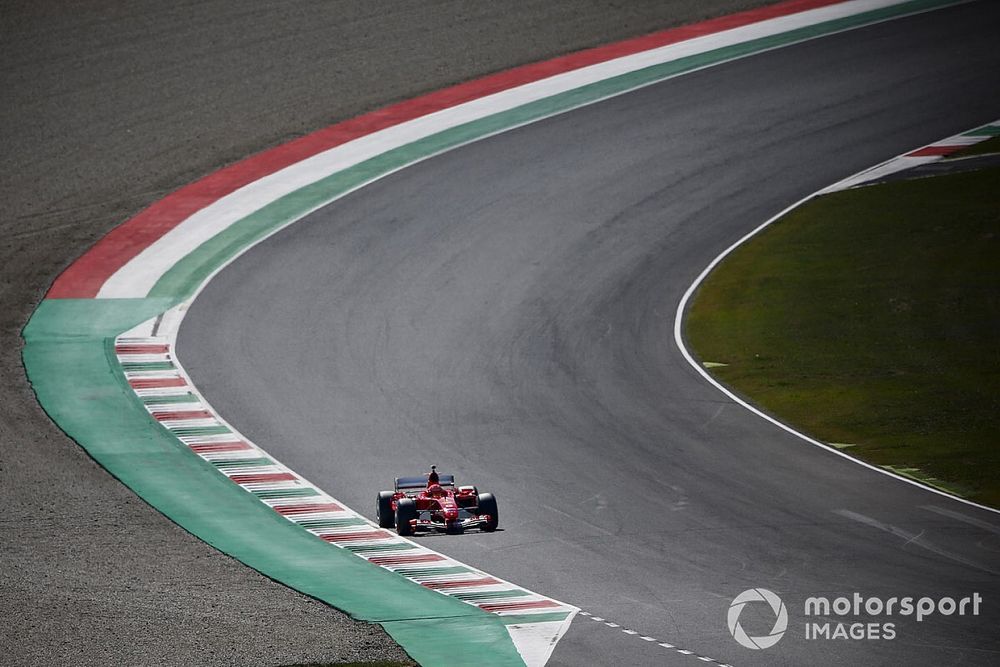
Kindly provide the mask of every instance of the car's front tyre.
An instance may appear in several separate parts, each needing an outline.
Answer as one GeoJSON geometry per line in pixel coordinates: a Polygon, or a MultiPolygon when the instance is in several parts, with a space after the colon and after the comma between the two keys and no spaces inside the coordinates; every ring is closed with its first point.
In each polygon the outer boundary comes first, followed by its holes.
{"type": "Polygon", "coordinates": [[[400,536],[408,536],[414,534],[414,529],[411,521],[417,520],[417,511],[415,502],[411,499],[407,498],[402,498],[397,503],[395,514],[395,524],[397,532],[400,536]]]}
{"type": "Polygon", "coordinates": [[[497,529],[499,521],[497,502],[494,496],[490,493],[481,493],[478,499],[478,513],[489,515],[489,520],[480,526],[480,529],[486,532],[492,532],[497,529]]]}
{"type": "Polygon", "coordinates": [[[395,514],[392,505],[392,501],[395,494],[391,491],[382,491],[378,493],[377,504],[377,520],[380,527],[385,528],[391,528],[395,527],[395,514]]]}

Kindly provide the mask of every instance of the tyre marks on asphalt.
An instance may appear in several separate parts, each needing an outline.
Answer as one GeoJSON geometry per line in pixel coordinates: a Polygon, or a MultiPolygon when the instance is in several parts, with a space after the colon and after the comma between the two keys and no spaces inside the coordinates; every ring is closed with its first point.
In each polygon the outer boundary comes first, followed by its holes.
{"type": "Polygon", "coordinates": [[[884,532],[894,536],[903,541],[899,548],[904,548],[912,544],[934,554],[977,570],[991,574],[998,575],[1000,571],[988,565],[982,564],[963,555],[944,548],[929,539],[926,535],[926,529],[921,529],[916,532],[901,527],[886,523],[869,516],[845,509],[833,510],[838,515],[884,532]]]}

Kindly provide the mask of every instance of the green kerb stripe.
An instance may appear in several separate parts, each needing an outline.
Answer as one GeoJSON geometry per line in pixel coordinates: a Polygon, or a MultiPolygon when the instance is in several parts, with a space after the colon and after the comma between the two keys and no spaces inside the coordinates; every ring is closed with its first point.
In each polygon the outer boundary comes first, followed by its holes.
{"type": "Polygon", "coordinates": [[[217,426],[193,427],[170,427],[169,430],[179,437],[201,436],[212,435],[218,435],[231,433],[230,429],[224,426],[217,426]]]}
{"type": "MultiPolygon", "coordinates": [[[[268,205],[202,244],[163,275],[146,299],[72,299],[43,301],[25,328],[23,357],[31,384],[48,414],[102,465],[160,511],[212,545],[285,584],[346,610],[357,618],[378,622],[420,662],[427,664],[449,664],[456,652],[479,664],[522,665],[504,625],[566,620],[566,611],[497,617],[451,597],[429,591],[313,536],[255,500],[319,497],[317,489],[299,487],[254,491],[252,496],[226,480],[151,418],[143,404],[196,402],[185,397],[137,397],[125,381],[114,350],[114,337],[164,312],[192,294],[209,275],[254,242],[352,189],[397,168],[476,139],[694,69],[839,30],[918,11],[954,4],[957,0],[914,0],[906,3],[652,67],[574,90],[438,133],[322,179],[268,205]]],[[[175,435],[209,435],[231,433],[222,425],[175,429],[175,435]]],[[[381,547],[357,546],[357,553],[389,553],[415,548],[405,542],[381,547]]],[[[139,363],[135,369],[154,370],[139,363]]]]}
{"type": "Polygon", "coordinates": [[[167,361],[157,362],[125,362],[121,364],[123,368],[126,372],[148,371],[161,371],[176,370],[174,364],[167,361]]]}
{"type": "Polygon", "coordinates": [[[438,576],[452,574],[457,574],[471,572],[471,568],[459,566],[451,567],[439,567],[417,568],[398,568],[393,571],[407,577],[438,576]]]}
{"type": "Polygon", "coordinates": [[[312,520],[310,521],[296,522],[304,528],[309,529],[324,528],[341,527],[368,524],[363,519],[357,518],[344,518],[342,519],[312,520]]]}
{"type": "Polygon", "coordinates": [[[476,601],[483,600],[526,596],[531,594],[528,591],[517,589],[513,590],[474,593],[455,593],[451,596],[466,601],[476,601]]]}
{"type": "Polygon", "coordinates": [[[1000,136],[1000,125],[988,125],[965,133],[961,136],[1000,136]]]}
{"type": "Polygon", "coordinates": [[[161,405],[187,403],[194,403],[200,401],[193,393],[187,393],[182,395],[150,396],[141,397],[142,402],[147,405],[161,405]]]}
{"type": "Polygon", "coordinates": [[[237,459],[229,460],[211,461],[212,465],[220,468],[241,467],[245,466],[250,467],[271,465],[274,463],[272,459],[261,457],[263,458],[237,459]]]}
{"type": "Polygon", "coordinates": [[[251,493],[258,498],[263,499],[272,499],[315,496],[319,495],[318,491],[312,488],[305,488],[301,489],[288,489],[266,490],[255,490],[251,493]]]}
{"type": "Polygon", "coordinates": [[[409,550],[419,548],[416,546],[406,542],[395,543],[382,545],[343,545],[342,548],[360,554],[367,552],[387,552],[409,550]]]}
{"type": "Polygon", "coordinates": [[[242,219],[204,243],[168,270],[152,288],[150,297],[170,298],[179,301],[191,295],[218,267],[222,266],[244,249],[281,227],[332,201],[345,193],[389,172],[430,156],[483,137],[706,66],[872,22],[919,11],[955,4],[956,0],[915,0],[901,5],[889,7],[727,47],[654,66],[588,85],[452,128],[372,158],[353,167],[330,175],[285,196],[242,219]]]}

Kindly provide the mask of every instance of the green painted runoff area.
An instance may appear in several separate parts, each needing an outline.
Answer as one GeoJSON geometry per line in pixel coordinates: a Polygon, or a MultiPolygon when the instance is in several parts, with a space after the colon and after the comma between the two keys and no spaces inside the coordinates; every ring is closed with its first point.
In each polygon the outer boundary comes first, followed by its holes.
{"type": "Polygon", "coordinates": [[[423,587],[327,543],[280,516],[200,458],[152,418],[125,380],[114,352],[114,337],[173,306],[170,299],[43,300],[24,331],[24,363],[38,399],[56,423],[100,464],[166,516],[206,542],[268,576],[361,619],[378,623],[421,664],[447,664],[457,653],[483,665],[524,665],[500,617],[423,587]]]}
{"type": "MultiPolygon", "coordinates": [[[[189,298],[211,274],[253,243],[341,195],[392,170],[475,139],[692,70],[837,31],[924,10],[955,4],[957,0],[917,0],[674,61],[599,82],[454,128],[387,153],[305,187],[262,208],[211,239],[174,265],[155,285],[147,299],[44,300],[24,330],[24,362],[39,402],[56,423],[97,461],[158,510],[198,537],[272,578],[363,619],[378,622],[422,665],[452,664],[455,656],[484,665],[523,665],[503,624],[558,619],[566,614],[502,618],[428,590],[325,543],[274,513],[189,450],[148,415],[141,402],[125,383],[113,352],[113,337],[189,298]]],[[[257,492],[256,498],[293,497],[315,491],[257,492]]]]}
{"type": "Polygon", "coordinates": [[[980,503],[1000,507],[1000,444],[997,427],[1000,399],[1000,167],[871,186],[824,195],[791,212],[732,253],[711,273],[697,292],[686,322],[686,338],[701,361],[727,364],[711,368],[711,374],[772,415],[822,441],[833,443],[849,454],[980,503]]]}

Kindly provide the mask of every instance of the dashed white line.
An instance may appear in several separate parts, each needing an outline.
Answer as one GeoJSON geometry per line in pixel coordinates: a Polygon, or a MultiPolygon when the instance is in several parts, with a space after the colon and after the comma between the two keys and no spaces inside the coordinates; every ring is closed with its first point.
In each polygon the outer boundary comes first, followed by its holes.
{"type": "Polygon", "coordinates": [[[668,642],[662,642],[653,636],[645,635],[641,635],[638,631],[623,627],[619,624],[609,621],[602,617],[594,615],[590,612],[581,610],[578,615],[587,617],[610,628],[620,629],[623,634],[636,637],[646,642],[653,643],[662,648],[674,651],[682,655],[694,657],[701,661],[714,664],[718,667],[731,667],[731,666],[706,656],[700,655],[690,650],[680,648],[668,642]]]}

